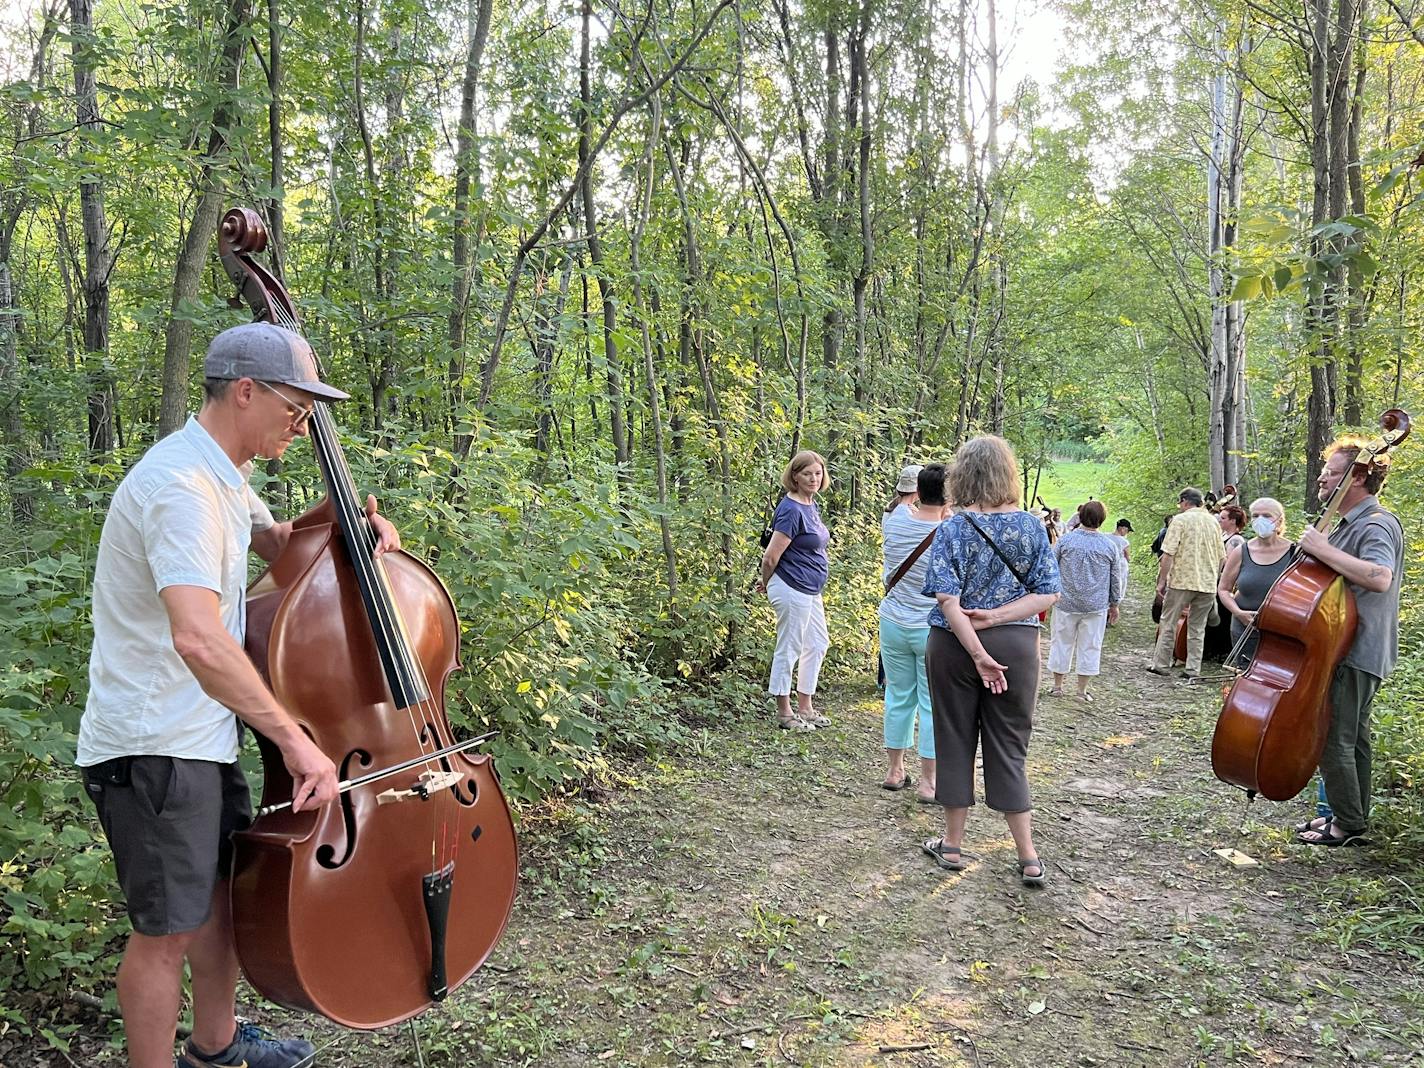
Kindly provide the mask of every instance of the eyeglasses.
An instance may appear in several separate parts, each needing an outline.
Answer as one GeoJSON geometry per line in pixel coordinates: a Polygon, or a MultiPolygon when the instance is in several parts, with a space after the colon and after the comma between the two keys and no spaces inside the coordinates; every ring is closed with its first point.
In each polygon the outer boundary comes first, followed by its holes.
{"type": "Polygon", "coordinates": [[[315,402],[309,407],[303,407],[295,403],[282,392],[266,382],[259,379],[254,380],[283,400],[286,405],[290,421],[289,428],[295,431],[302,429],[315,413],[315,402]]]}

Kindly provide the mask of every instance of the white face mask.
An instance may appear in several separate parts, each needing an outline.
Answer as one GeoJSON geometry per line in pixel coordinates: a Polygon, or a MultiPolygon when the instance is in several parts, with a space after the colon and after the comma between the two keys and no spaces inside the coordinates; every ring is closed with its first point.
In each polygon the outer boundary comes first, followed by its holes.
{"type": "Polygon", "coordinates": [[[1252,519],[1251,525],[1256,534],[1261,537],[1268,537],[1275,533],[1276,529],[1276,523],[1274,519],[1264,516],[1258,516],[1252,519]]]}

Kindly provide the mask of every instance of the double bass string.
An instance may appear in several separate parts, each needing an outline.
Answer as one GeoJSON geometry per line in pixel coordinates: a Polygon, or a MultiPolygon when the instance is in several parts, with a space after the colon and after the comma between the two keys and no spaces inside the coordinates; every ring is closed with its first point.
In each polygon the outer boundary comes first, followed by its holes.
{"type": "MultiPolygon", "coordinates": [[[[388,578],[380,561],[360,549],[371,547],[367,545],[352,552],[353,566],[372,589],[375,624],[407,686],[417,679],[423,687],[423,698],[405,708],[413,734],[422,753],[440,749],[440,738],[425,738],[428,732],[415,717],[418,707],[426,724],[433,724],[437,718],[431,713],[432,690],[421,666],[412,655],[407,633],[393,599],[388,578]]],[[[339,477],[342,485],[353,487],[351,495],[335,493],[336,503],[352,532],[370,531],[355,497],[354,482],[343,452],[337,444],[335,425],[326,404],[317,400],[318,444],[331,469],[333,485],[339,477]]],[[[431,831],[432,871],[440,869],[445,859],[445,813],[440,807],[431,806],[431,831]]],[[[427,770],[437,770],[427,760],[427,770]]]]}
{"type": "MultiPolygon", "coordinates": [[[[392,653],[392,660],[404,675],[407,686],[418,679],[423,695],[417,703],[406,707],[406,711],[416,743],[422,752],[435,752],[440,748],[440,737],[425,739],[427,732],[417,721],[415,710],[418,705],[426,723],[433,729],[438,717],[430,715],[433,691],[421,665],[412,655],[408,633],[395,605],[388,577],[380,561],[364,552],[352,551],[352,565],[362,576],[371,590],[378,636],[392,653]]],[[[374,536],[357,502],[352,474],[336,435],[336,428],[326,403],[318,399],[313,402],[317,452],[326,464],[331,482],[333,504],[343,516],[347,528],[355,532],[366,531],[370,543],[374,536]],[[336,492],[337,478],[352,489],[349,495],[336,492]]],[[[437,871],[447,862],[447,819],[442,819],[454,799],[446,799],[445,806],[431,808],[432,871],[437,871]]],[[[268,304],[280,325],[304,336],[299,324],[279,303],[268,304]]],[[[448,859],[453,862],[455,851],[451,848],[448,859]]],[[[427,770],[437,770],[427,759],[427,770]]]]}

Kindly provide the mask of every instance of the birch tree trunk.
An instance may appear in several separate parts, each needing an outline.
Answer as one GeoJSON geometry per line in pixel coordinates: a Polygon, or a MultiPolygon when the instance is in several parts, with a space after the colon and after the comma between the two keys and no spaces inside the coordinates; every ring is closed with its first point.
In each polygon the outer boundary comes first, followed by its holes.
{"type": "Polygon", "coordinates": [[[649,406],[649,420],[652,431],[659,524],[668,586],[668,602],[675,606],[678,594],[678,567],[668,511],[668,486],[665,435],[662,420],[658,378],[654,361],[649,311],[642,279],[641,246],[652,208],[652,193],[656,178],[656,151],[662,127],[661,101],[655,93],[650,99],[649,129],[643,156],[644,181],[634,228],[630,238],[630,263],[634,306],[638,312],[645,381],[649,406]]]}
{"type": "Polygon", "coordinates": [[[1227,267],[1235,245],[1244,159],[1242,142],[1244,94],[1239,74],[1249,44],[1238,38],[1229,62],[1223,38],[1227,28],[1219,21],[1214,34],[1213,60],[1215,65],[1210,106],[1211,137],[1208,159],[1208,265],[1211,314],[1210,353],[1208,361],[1209,403],[1209,476],[1213,490],[1240,481],[1244,391],[1244,340],[1241,302],[1228,300],[1232,281],[1227,267]]]}
{"type": "MultiPolygon", "coordinates": [[[[867,372],[866,338],[867,310],[866,291],[874,265],[874,239],[872,219],[870,176],[872,137],[870,122],[869,66],[867,57],[871,10],[871,0],[863,0],[858,27],[853,37],[851,58],[859,95],[859,131],[857,165],[857,195],[861,252],[860,263],[852,281],[855,324],[854,408],[858,412],[864,411],[866,398],[865,380],[867,372]]],[[[863,449],[852,467],[851,510],[858,509],[866,459],[863,449]]]]}

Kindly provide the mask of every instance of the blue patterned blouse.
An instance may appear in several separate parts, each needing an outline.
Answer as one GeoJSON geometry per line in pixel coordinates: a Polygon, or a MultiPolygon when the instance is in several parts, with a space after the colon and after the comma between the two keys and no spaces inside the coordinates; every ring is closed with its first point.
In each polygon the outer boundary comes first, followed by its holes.
{"type": "MultiPolygon", "coordinates": [[[[1060,574],[1044,528],[1037,518],[1024,511],[997,513],[973,513],[973,520],[1025,577],[1028,588],[1021,584],[1000,558],[973,527],[963,512],[942,523],[928,552],[929,562],[923,593],[927,596],[945,594],[957,596],[962,609],[994,609],[1028,594],[1060,593],[1060,574]]],[[[948,624],[937,602],[929,616],[929,624],[948,629],[948,624]]],[[[1038,626],[1036,615],[1010,624],[1038,626]]]]}

